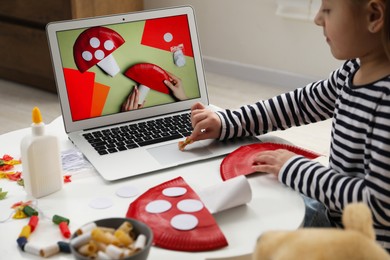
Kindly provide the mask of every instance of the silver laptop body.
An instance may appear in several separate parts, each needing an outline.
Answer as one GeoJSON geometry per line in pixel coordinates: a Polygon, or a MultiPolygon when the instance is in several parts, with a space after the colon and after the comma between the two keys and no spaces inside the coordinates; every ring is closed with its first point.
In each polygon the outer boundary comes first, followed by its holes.
{"type": "Polygon", "coordinates": [[[259,140],[253,138],[227,143],[223,143],[213,140],[197,142],[191,145],[183,152],[178,149],[178,142],[185,139],[191,130],[178,125],[181,118],[187,118],[191,107],[196,101],[209,105],[200,49],[194,13],[191,7],[186,6],[166,9],[154,10],[74,20],[54,22],[47,25],[47,34],[65,129],[71,141],[86,157],[104,179],[110,181],[152,172],[162,169],[226,154],[242,145],[259,140]],[[143,102],[135,109],[130,110],[122,109],[135,87],[140,93],[145,84],[149,84],[147,93],[143,102]],[[162,142],[149,141],[153,134],[146,127],[150,121],[159,123],[165,117],[171,117],[171,125],[163,123],[162,130],[156,135],[173,134],[162,142]],[[181,80],[186,98],[178,99],[162,80],[168,75],[170,82],[175,76],[181,80]],[[115,133],[119,131],[122,135],[114,140],[122,143],[116,147],[113,140],[106,137],[107,133],[115,133]],[[131,133],[133,124],[138,124],[139,136],[131,133]],[[126,140],[130,135],[136,138],[139,143],[126,140]],[[107,69],[106,64],[111,65],[113,59],[115,64],[107,69]]]}

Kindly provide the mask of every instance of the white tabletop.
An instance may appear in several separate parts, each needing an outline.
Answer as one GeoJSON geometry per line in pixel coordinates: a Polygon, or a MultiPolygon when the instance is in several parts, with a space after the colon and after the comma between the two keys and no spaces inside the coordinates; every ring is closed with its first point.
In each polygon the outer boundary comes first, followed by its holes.
{"type": "MultiPolygon", "coordinates": [[[[71,232],[86,223],[98,219],[110,217],[124,217],[130,204],[135,198],[119,198],[115,193],[118,188],[129,186],[138,188],[140,195],[151,187],[180,176],[195,190],[210,185],[222,182],[219,171],[219,167],[223,157],[218,158],[169,169],[146,175],[126,179],[115,182],[106,182],[92,169],[73,175],[72,182],[65,184],[62,190],[43,198],[34,201],[43,215],[40,215],[41,221],[28,240],[43,244],[49,239],[63,240],[56,226],[48,220],[55,214],[69,218],[71,232]],[[109,198],[114,205],[106,209],[94,209],[88,205],[95,198],[109,198]]],[[[148,259],[221,259],[234,258],[247,259],[253,250],[257,239],[265,230],[292,230],[297,228],[301,225],[304,215],[304,204],[300,195],[277,181],[275,177],[263,173],[247,177],[252,190],[252,200],[248,204],[224,211],[213,215],[228,241],[229,245],[222,249],[206,252],[192,253],[168,250],[152,247],[148,259]]],[[[16,220],[9,218],[13,211],[10,207],[17,202],[31,199],[26,194],[22,187],[8,180],[0,179],[0,188],[8,192],[6,199],[0,201],[0,236],[0,249],[1,259],[38,259],[40,258],[23,252],[18,248],[16,240],[23,226],[27,224],[28,219],[16,220]]],[[[280,138],[303,148],[309,149],[325,155],[317,159],[326,165],[329,143],[330,129],[330,121],[317,124],[265,135],[260,138],[266,141],[280,141],[280,138]]],[[[5,134],[0,136],[0,157],[7,154],[20,159],[20,139],[29,133],[30,129],[26,128],[5,134]]],[[[58,136],[61,141],[61,147],[63,151],[73,148],[64,131],[62,118],[58,118],[51,123],[47,125],[47,132],[58,136]]],[[[61,253],[49,259],[72,259],[71,255],[61,253]]]]}

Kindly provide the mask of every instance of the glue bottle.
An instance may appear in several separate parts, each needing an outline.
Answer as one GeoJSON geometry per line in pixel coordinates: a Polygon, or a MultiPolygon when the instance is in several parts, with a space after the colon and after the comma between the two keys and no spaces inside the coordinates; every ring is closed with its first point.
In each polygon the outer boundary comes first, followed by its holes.
{"type": "Polygon", "coordinates": [[[22,175],[23,177],[25,189],[28,195],[38,198],[48,195],[61,189],[63,181],[59,139],[55,136],[45,134],[45,125],[42,121],[40,110],[35,106],[32,111],[32,117],[31,134],[23,138],[21,144],[22,175]]]}

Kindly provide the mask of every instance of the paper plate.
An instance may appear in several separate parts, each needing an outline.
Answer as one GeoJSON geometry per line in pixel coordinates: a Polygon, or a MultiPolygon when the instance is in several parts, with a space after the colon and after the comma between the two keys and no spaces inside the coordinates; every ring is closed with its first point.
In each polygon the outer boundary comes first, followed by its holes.
{"type": "Polygon", "coordinates": [[[295,146],[285,144],[273,143],[257,143],[240,147],[225,157],[220,166],[220,170],[221,176],[223,180],[227,180],[241,175],[248,175],[254,173],[252,169],[254,158],[259,152],[273,150],[282,149],[286,149],[297,154],[304,156],[310,159],[316,158],[321,155],[295,146]]]}
{"type": "Polygon", "coordinates": [[[153,230],[154,236],[154,245],[166,249],[182,251],[206,251],[213,250],[224,247],[228,245],[227,241],[211,213],[207,209],[201,201],[199,197],[181,177],[179,177],[151,188],[130,204],[126,217],[137,219],[147,224],[153,230]]]}
{"type": "Polygon", "coordinates": [[[166,86],[164,82],[165,80],[170,81],[169,76],[165,70],[158,66],[154,64],[148,63],[138,63],[129,68],[124,74],[131,79],[154,90],[162,93],[169,94],[171,90],[166,86]]]}

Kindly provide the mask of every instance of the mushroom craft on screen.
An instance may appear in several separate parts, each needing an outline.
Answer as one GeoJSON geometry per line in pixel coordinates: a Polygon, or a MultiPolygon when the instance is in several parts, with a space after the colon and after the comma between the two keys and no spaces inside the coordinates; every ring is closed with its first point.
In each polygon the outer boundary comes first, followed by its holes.
{"type": "Polygon", "coordinates": [[[63,33],[60,44],[64,68],[63,69],[72,119],[76,121],[120,112],[120,107],[136,84],[140,90],[144,85],[148,94],[145,107],[159,105],[177,101],[163,81],[170,78],[166,72],[170,72],[183,80],[183,87],[188,98],[199,97],[199,92],[193,51],[187,18],[183,16],[153,19],[125,24],[92,27],[84,30],[76,30],[63,33]],[[150,78],[145,80],[145,76],[140,75],[145,72],[150,78]],[[73,38],[73,49],[68,45],[73,38]],[[67,57],[72,53],[72,60],[67,57]]]}

